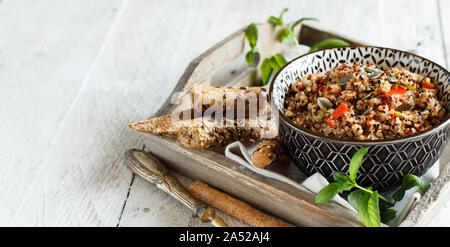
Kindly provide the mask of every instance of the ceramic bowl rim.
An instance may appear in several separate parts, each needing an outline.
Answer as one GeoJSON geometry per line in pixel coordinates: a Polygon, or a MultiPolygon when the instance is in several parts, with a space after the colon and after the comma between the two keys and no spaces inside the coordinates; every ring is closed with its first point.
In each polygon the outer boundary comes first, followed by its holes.
{"type": "Polygon", "coordinates": [[[318,134],[316,134],[311,131],[299,126],[283,114],[285,113],[274,104],[272,92],[274,84],[280,73],[286,69],[290,64],[306,56],[328,50],[340,49],[373,48],[381,50],[389,50],[408,54],[414,57],[419,58],[432,64],[439,68],[442,71],[450,76],[450,72],[440,65],[428,59],[410,52],[404,51],[397,49],[377,46],[357,45],[328,48],[306,53],[293,59],[283,66],[275,75],[272,79],[269,86],[269,100],[271,107],[278,111],[279,117],[279,121],[284,121],[291,128],[295,129],[295,130],[311,137],[325,141],[344,144],[365,145],[369,146],[387,144],[412,141],[427,136],[436,132],[447,126],[450,122],[450,114],[448,111],[446,118],[441,123],[426,130],[415,134],[393,139],[381,140],[363,140],[345,139],[341,139],[334,137],[328,137],[318,134]]]}

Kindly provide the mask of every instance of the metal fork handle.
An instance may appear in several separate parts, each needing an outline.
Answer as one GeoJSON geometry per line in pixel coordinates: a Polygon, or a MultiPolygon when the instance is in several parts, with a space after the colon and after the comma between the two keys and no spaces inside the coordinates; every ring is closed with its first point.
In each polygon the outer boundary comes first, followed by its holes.
{"type": "Polygon", "coordinates": [[[181,184],[169,171],[158,159],[151,154],[143,150],[135,149],[128,149],[125,154],[128,161],[128,164],[132,171],[145,180],[153,184],[173,197],[192,210],[195,216],[200,216],[200,215],[208,205],[195,197],[186,190],[181,184]]]}

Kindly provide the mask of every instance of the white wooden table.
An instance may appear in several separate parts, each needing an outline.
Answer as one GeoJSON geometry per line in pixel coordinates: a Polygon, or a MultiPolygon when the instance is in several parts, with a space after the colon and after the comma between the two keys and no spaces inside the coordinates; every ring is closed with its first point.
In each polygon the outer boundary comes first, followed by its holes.
{"type": "MultiPolygon", "coordinates": [[[[143,146],[143,137],[127,128],[128,123],[147,118],[158,109],[175,85],[188,63],[202,52],[238,29],[252,22],[265,22],[270,15],[278,15],[283,7],[291,9],[285,16],[289,22],[301,17],[316,17],[321,21],[315,25],[376,45],[414,51],[448,68],[450,61],[450,1],[442,0],[362,1],[358,0],[340,1],[267,1],[214,0],[190,1],[106,0],[96,1],[86,0],[70,1],[48,0],[2,0],[0,7],[0,226],[193,226],[202,225],[198,220],[190,218],[191,213],[179,203],[132,174],[125,164],[124,152],[127,148],[143,146]]],[[[450,203],[447,202],[426,225],[450,225],[450,203]]],[[[225,216],[230,225],[241,225],[241,221],[225,216]]]]}

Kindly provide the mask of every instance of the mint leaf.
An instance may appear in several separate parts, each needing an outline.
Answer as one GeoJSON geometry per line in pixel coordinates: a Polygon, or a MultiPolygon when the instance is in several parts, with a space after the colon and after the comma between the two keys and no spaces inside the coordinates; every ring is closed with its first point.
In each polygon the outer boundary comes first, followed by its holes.
{"type": "Polygon", "coordinates": [[[257,66],[259,62],[260,58],[260,56],[259,52],[252,50],[248,52],[245,57],[246,61],[249,66],[257,66]]]}
{"type": "Polygon", "coordinates": [[[334,172],[332,175],[333,179],[337,182],[348,182],[346,181],[350,182],[349,178],[343,174],[342,174],[338,172],[334,172]]]}
{"type": "Polygon", "coordinates": [[[279,54],[275,54],[275,55],[269,58],[264,59],[260,67],[262,79],[262,84],[265,85],[267,84],[269,80],[272,73],[272,72],[275,73],[279,71],[287,62],[287,61],[283,55],[279,54]]]}
{"type": "Polygon", "coordinates": [[[262,79],[262,84],[265,85],[268,83],[272,71],[271,60],[272,59],[266,58],[265,58],[261,64],[260,68],[262,79]]]}
{"type": "Polygon", "coordinates": [[[273,16],[270,16],[268,20],[267,19],[268,23],[269,23],[276,26],[281,25],[282,25],[282,21],[278,18],[273,16]]]}
{"type": "Polygon", "coordinates": [[[315,199],[315,203],[320,204],[320,203],[324,203],[330,200],[337,194],[340,187],[340,186],[338,183],[334,182],[329,184],[320,190],[316,195],[315,199]]]}
{"type": "Polygon", "coordinates": [[[391,208],[380,211],[380,218],[381,222],[386,223],[390,221],[396,217],[396,211],[393,209],[389,209],[391,208]]]}
{"type": "Polygon", "coordinates": [[[396,212],[394,209],[388,208],[394,205],[390,203],[389,204],[383,200],[381,200],[379,201],[380,211],[380,216],[381,222],[386,223],[395,218],[396,214],[396,212]]]}
{"type": "Polygon", "coordinates": [[[329,48],[336,47],[345,46],[347,46],[351,45],[347,42],[339,39],[326,39],[314,45],[310,48],[309,52],[312,52],[317,50],[329,48]]]}
{"type": "Polygon", "coordinates": [[[288,44],[296,44],[295,36],[291,33],[290,33],[288,29],[283,29],[278,33],[277,38],[280,42],[288,44]]]}
{"type": "Polygon", "coordinates": [[[279,65],[277,60],[276,60],[274,56],[273,55],[270,59],[270,64],[272,68],[274,73],[275,73],[281,69],[281,66],[279,65]]]}
{"type": "Polygon", "coordinates": [[[245,57],[246,61],[249,66],[253,66],[254,64],[254,53],[253,51],[249,51],[246,55],[245,57]]]}
{"type": "Polygon", "coordinates": [[[347,191],[353,188],[353,185],[346,175],[344,175],[337,172],[336,172],[332,175],[335,180],[335,182],[331,183],[320,190],[317,194],[315,200],[316,203],[322,203],[326,202],[330,200],[336,196],[336,194],[342,193],[343,191],[347,191]]]}
{"type": "MultiPolygon", "coordinates": [[[[275,54],[273,57],[279,66],[282,67],[286,64],[287,64],[287,60],[286,59],[283,55],[279,54],[275,54]]],[[[276,70],[275,72],[277,72],[276,70]]]]}
{"type": "Polygon", "coordinates": [[[246,37],[250,46],[252,49],[256,47],[256,45],[258,38],[258,31],[257,27],[255,23],[251,23],[248,27],[246,31],[246,37]]]}
{"type": "Polygon", "coordinates": [[[290,9],[286,8],[285,8],[281,11],[280,15],[279,20],[280,18],[282,25],[283,23],[283,17],[284,13],[285,13],[290,9]]]}
{"type": "Polygon", "coordinates": [[[334,179],[340,186],[338,193],[340,193],[344,191],[347,191],[353,188],[354,186],[354,184],[350,181],[348,177],[340,173],[336,172],[335,171],[332,175],[334,179]]]}
{"type": "Polygon", "coordinates": [[[294,28],[298,25],[300,25],[303,21],[312,20],[318,21],[318,19],[314,18],[302,18],[298,20],[293,24],[292,25],[286,24],[284,24],[283,19],[283,15],[289,10],[286,8],[284,8],[281,13],[279,17],[277,17],[271,16],[267,21],[275,26],[279,26],[282,28],[276,37],[280,42],[288,44],[295,44],[300,51],[300,46],[296,36],[294,32],[294,28]]]}
{"type": "Polygon", "coordinates": [[[407,174],[403,177],[401,186],[398,191],[396,191],[393,195],[393,199],[397,202],[401,200],[404,196],[405,192],[415,186],[418,186],[419,188],[417,191],[422,195],[428,190],[430,186],[429,182],[421,178],[411,174],[407,174]]]}
{"type": "Polygon", "coordinates": [[[365,225],[369,227],[379,227],[381,222],[380,218],[379,201],[378,192],[374,191],[369,198],[368,204],[367,217],[366,219],[362,220],[365,225]]]}
{"type": "Polygon", "coordinates": [[[364,197],[369,197],[370,195],[370,193],[360,190],[355,190],[348,195],[348,201],[351,206],[357,211],[359,212],[359,207],[361,200],[362,202],[364,197]]]}
{"type": "Polygon", "coordinates": [[[320,21],[316,18],[302,18],[298,20],[290,27],[293,29],[298,25],[304,21],[310,20],[319,22],[320,21]]]}
{"type": "Polygon", "coordinates": [[[287,62],[287,61],[282,54],[276,54],[270,58],[271,62],[271,65],[274,73],[278,72],[287,62]]]}
{"type": "Polygon", "coordinates": [[[369,148],[367,147],[363,147],[356,151],[354,155],[352,156],[349,167],[349,177],[351,181],[355,183],[356,177],[359,169],[362,163],[364,156],[368,151],[369,148]]]}
{"type": "Polygon", "coordinates": [[[284,22],[283,24],[283,18],[284,12],[285,14],[288,10],[288,8],[284,8],[280,14],[280,16],[278,17],[270,16],[268,20],[268,22],[276,26],[283,26],[284,22]]]}
{"type": "Polygon", "coordinates": [[[258,31],[257,27],[255,23],[251,23],[248,27],[245,33],[246,34],[246,38],[250,46],[251,50],[247,53],[245,57],[247,64],[251,66],[255,66],[259,63],[260,55],[258,50],[256,47],[257,42],[258,38],[258,31]]]}
{"type": "Polygon", "coordinates": [[[378,192],[374,192],[370,193],[362,190],[357,190],[349,194],[348,199],[349,203],[357,210],[361,220],[365,226],[372,227],[380,226],[380,221],[381,223],[380,216],[379,203],[378,192]]]}

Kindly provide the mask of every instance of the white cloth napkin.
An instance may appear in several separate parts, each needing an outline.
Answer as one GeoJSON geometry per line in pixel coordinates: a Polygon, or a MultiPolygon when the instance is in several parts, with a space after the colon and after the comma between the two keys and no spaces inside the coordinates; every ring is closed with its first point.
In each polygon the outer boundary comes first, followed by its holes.
{"type": "MultiPolygon", "coordinates": [[[[327,179],[317,172],[311,176],[307,177],[299,171],[291,161],[289,165],[291,173],[289,177],[267,169],[256,168],[251,161],[251,156],[257,144],[245,145],[238,141],[236,141],[226,146],[225,151],[225,156],[235,161],[256,173],[268,177],[284,182],[304,191],[309,191],[315,194],[328,184],[327,179]],[[293,180],[293,178],[298,181],[304,180],[300,183],[293,180]]],[[[417,186],[405,192],[405,195],[401,201],[397,202],[393,209],[397,211],[396,217],[387,224],[391,226],[398,226],[408,214],[413,207],[417,204],[421,197],[420,193],[417,192],[417,186]]],[[[439,174],[439,160],[421,177],[432,183],[439,174]]],[[[353,211],[355,210],[346,200],[339,196],[337,196],[331,200],[353,211]]]]}

